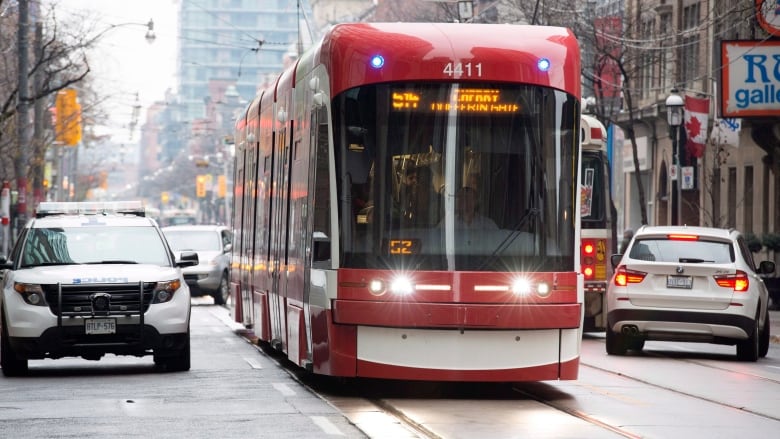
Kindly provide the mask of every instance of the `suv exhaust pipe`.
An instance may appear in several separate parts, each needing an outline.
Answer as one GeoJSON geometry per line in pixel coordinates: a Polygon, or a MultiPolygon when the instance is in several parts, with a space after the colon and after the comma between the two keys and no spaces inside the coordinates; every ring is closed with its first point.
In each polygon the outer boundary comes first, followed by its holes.
{"type": "Polygon", "coordinates": [[[621,333],[625,335],[632,336],[637,336],[639,332],[638,327],[635,325],[624,325],[621,330],[621,333]]]}

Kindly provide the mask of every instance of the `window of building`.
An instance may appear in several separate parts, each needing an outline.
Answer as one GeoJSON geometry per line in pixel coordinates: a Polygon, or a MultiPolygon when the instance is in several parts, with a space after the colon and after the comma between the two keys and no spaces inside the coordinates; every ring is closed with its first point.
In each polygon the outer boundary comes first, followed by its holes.
{"type": "MultiPolygon", "coordinates": [[[[672,58],[670,53],[669,44],[667,39],[661,39],[662,50],[660,50],[658,63],[659,69],[658,82],[657,86],[661,89],[667,89],[668,79],[671,76],[669,70],[672,67],[668,61],[672,58]]],[[[672,31],[672,16],[669,12],[660,16],[659,24],[660,32],[663,33],[672,31]]]]}
{"type": "Polygon", "coordinates": [[[727,201],[727,206],[729,206],[727,214],[727,226],[732,228],[736,227],[736,218],[737,196],[737,171],[736,167],[728,167],[728,178],[727,182],[728,186],[727,193],[728,200],[727,201]]]}
{"type": "Polygon", "coordinates": [[[753,166],[745,166],[744,185],[744,190],[745,198],[742,211],[743,213],[743,220],[744,224],[742,228],[744,232],[753,232],[753,214],[754,210],[753,194],[754,190],[753,183],[753,166]]]}
{"type": "MultiPolygon", "coordinates": [[[[640,56],[640,75],[639,82],[641,97],[646,98],[654,97],[655,94],[653,88],[653,70],[655,66],[654,58],[655,50],[644,50],[640,56]]],[[[655,21],[653,16],[648,17],[643,17],[640,27],[640,36],[643,41],[650,42],[654,41],[654,31],[655,21]]]]}
{"type": "Polygon", "coordinates": [[[680,74],[681,80],[690,86],[699,74],[700,56],[700,37],[697,31],[700,23],[700,3],[697,2],[683,8],[683,12],[682,17],[683,21],[682,25],[683,35],[680,41],[681,45],[680,54],[680,64],[681,70],[680,74]]]}

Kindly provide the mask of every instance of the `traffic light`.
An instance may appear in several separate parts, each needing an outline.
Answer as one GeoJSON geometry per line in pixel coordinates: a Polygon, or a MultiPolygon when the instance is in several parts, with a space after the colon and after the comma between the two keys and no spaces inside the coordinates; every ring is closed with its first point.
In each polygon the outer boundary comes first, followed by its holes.
{"type": "Polygon", "coordinates": [[[196,196],[199,198],[204,198],[206,195],[206,179],[205,175],[200,174],[202,175],[197,175],[196,180],[196,196]]]}
{"type": "Polygon", "coordinates": [[[73,89],[64,89],[57,93],[55,104],[56,115],[55,126],[55,130],[56,140],[67,146],[76,146],[81,140],[82,135],[81,122],[81,107],[77,100],[77,91],[73,89]]]}

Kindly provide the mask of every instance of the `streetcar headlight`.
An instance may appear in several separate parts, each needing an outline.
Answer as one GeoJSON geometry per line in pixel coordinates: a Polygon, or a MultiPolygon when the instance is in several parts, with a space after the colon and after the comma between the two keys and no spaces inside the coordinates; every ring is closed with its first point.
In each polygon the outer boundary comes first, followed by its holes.
{"type": "Polygon", "coordinates": [[[531,285],[528,280],[523,278],[519,278],[514,281],[512,285],[512,290],[514,294],[522,296],[528,296],[531,292],[531,285]]]}
{"type": "Polygon", "coordinates": [[[46,306],[46,303],[44,293],[40,284],[14,283],[14,290],[21,295],[24,301],[28,304],[36,306],[46,306]]]}
{"type": "Polygon", "coordinates": [[[379,295],[383,294],[386,290],[385,284],[382,280],[378,279],[374,279],[369,282],[368,288],[371,294],[379,296],[379,295]]]}
{"type": "Polygon", "coordinates": [[[537,62],[537,67],[540,71],[545,72],[547,72],[551,67],[551,63],[549,59],[545,58],[540,58],[537,62]]]}
{"type": "Polygon", "coordinates": [[[390,287],[390,291],[395,294],[404,295],[412,294],[414,291],[414,287],[410,279],[406,277],[398,277],[392,281],[390,287]]]}
{"type": "Polygon", "coordinates": [[[512,292],[519,296],[527,296],[531,294],[535,291],[539,297],[547,297],[550,295],[551,291],[549,284],[545,282],[541,282],[534,285],[528,279],[522,278],[517,278],[512,285],[512,292]]]}

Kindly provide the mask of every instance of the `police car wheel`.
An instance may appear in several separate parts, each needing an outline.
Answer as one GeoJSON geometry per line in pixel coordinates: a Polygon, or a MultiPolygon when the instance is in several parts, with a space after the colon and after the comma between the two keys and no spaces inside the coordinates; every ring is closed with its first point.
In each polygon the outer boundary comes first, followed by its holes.
{"type": "Polygon", "coordinates": [[[0,365],[4,376],[18,376],[25,375],[28,370],[28,361],[25,359],[19,359],[10,344],[8,332],[5,324],[5,320],[3,317],[2,326],[2,330],[0,336],[0,365]]]}
{"type": "Polygon", "coordinates": [[[184,347],[179,350],[164,351],[160,353],[154,352],[154,362],[156,366],[160,371],[169,372],[188,371],[191,366],[191,355],[190,348],[189,331],[188,331],[184,347]]]}

